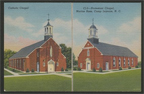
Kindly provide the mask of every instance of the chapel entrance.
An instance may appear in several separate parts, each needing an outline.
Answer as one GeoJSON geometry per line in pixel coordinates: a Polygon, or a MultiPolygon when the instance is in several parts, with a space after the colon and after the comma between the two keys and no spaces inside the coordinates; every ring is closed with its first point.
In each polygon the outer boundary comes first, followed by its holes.
{"type": "Polygon", "coordinates": [[[48,72],[55,72],[55,65],[54,61],[50,60],[48,63],[48,72]]]}
{"type": "Polygon", "coordinates": [[[110,63],[106,62],[106,70],[109,70],[109,64],[110,63]]]}

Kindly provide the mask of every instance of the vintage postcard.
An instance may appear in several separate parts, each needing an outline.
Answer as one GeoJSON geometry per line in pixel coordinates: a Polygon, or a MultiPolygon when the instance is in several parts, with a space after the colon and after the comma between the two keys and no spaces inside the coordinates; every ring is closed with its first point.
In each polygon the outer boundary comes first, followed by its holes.
{"type": "Polygon", "coordinates": [[[28,2],[5,2],[4,5],[4,92],[32,92],[30,91],[39,92],[97,92],[135,92],[137,93],[142,92],[142,88],[141,61],[141,36],[142,32],[141,28],[141,23],[142,19],[141,15],[141,2],[80,2],[82,3],[74,2],[28,2]]]}

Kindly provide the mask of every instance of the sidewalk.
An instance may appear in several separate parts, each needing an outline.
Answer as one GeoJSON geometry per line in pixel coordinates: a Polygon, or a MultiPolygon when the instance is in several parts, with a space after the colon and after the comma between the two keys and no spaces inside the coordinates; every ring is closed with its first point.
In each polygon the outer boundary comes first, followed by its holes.
{"type": "Polygon", "coordinates": [[[11,71],[5,68],[3,69],[7,71],[12,74],[14,74],[10,76],[18,76],[19,74],[11,71]]]}
{"type": "Polygon", "coordinates": [[[106,74],[118,72],[128,71],[133,70],[142,69],[140,68],[133,68],[135,69],[131,69],[119,70],[115,71],[111,70],[108,71],[110,72],[89,72],[85,70],[79,71],[73,71],[73,73],[80,72],[87,73],[100,74],[106,74]]]}

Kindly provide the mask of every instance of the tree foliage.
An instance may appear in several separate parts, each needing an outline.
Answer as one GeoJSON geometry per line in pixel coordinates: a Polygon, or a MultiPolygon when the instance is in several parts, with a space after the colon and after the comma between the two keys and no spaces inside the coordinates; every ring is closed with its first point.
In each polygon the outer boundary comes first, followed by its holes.
{"type": "MultiPolygon", "coordinates": [[[[60,44],[61,49],[62,53],[66,58],[67,66],[67,68],[71,68],[71,47],[68,47],[64,44],[60,44]]],[[[75,55],[73,53],[73,61],[75,64],[75,55]]]]}
{"type": "Polygon", "coordinates": [[[9,49],[5,49],[4,52],[4,67],[7,67],[9,64],[9,58],[15,54],[16,52],[9,49]]]}

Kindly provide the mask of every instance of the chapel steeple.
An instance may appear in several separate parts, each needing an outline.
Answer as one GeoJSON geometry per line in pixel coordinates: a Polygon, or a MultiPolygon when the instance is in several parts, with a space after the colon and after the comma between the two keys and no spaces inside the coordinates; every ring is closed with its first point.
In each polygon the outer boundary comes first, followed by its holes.
{"type": "Polygon", "coordinates": [[[98,30],[94,24],[94,17],[92,20],[92,24],[88,30],[89,30],[89,33],[88,40],[94,43],[99,43],[98,32],[98,30]]]}
{"type": "Polygon", "coordinates": [[[46,40],[50,38],[51,36],[53,39],[53,27],[54,26],[50,25],[50,24],[49,20],[50,22],[49,15],[48,13],[48,22],[46,26],[44,26],[45,33],[44,34],[44,40],[46,40]]]}

